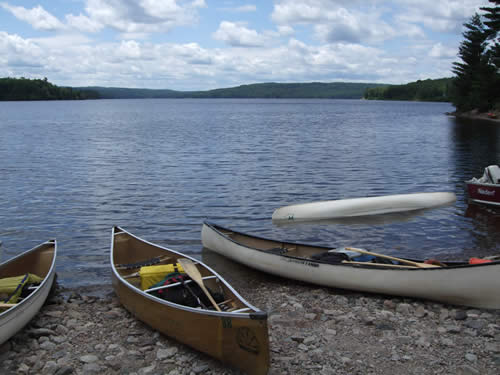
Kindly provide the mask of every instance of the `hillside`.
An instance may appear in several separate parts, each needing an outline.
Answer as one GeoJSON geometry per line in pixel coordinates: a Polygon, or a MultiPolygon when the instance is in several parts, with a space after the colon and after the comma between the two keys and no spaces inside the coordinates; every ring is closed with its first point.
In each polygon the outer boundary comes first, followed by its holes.
{"type": "Polygon", "coordinates": [[[425,101],[433,101],[446,102],[450,101],[450,92],[452,88],[452,84],[453,78],[443,78],[441,79],[434,79],[420,80],[402,85],[386,85],[381,87],[369,88],[364,92],[364,99],[385,100],[425,101]]]}
{"type": "Polygon", "coordinates": [[[47,79],[5,78],[0,78],[0,101],[42,100],[67,100],[90,99],[94,99],[98,98],[98,93],[87,90],[75,90],[70,87],[59,87],[47,81],[47,79]]]}
{"type": "Polygon", "coordinates": [[[264,83],[236,86],[238,87],[225,88],[203,91],[181,91],[126,88],[94,87],[82,87],[77,89],[90,90],[98,92],[101,98],[115,99],[134,98],[323,98],[346,99],[361,99],[367,89],[381,86],[381,84],[365,83],[351,83],[343,82],[327,83],[314,82],[310,83],[264,83]]]}

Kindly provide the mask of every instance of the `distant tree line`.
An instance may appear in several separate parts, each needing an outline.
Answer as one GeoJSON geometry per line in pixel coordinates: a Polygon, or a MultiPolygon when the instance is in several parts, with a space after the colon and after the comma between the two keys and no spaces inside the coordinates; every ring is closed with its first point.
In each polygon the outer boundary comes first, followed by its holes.
{"type": "Polygon", "coordinates": [[[79,89],[89,89],[98,92],[101,98],[111,99],[158,98],[315,98],[320,99],[324,98],[335,99],[361,99],[366,89],[368,88],[381,86],[381,84],[365,83],[334,82],[330,83],[315,82],[305,83],[275,83],[272,82],[243,85],[234,87],[217,89],[202,91],[188,91],[163,90],[131,88],[93,87],[84,87],[79,89]]]}
{"type": "Polygon", "coordinates": [[[462,35],[464,39],[460,45],[458,55],[462,61],[453,63],[453,71],[456,76],[454,82],[452,93],[452,101],[458,112],[466,112],[472,110],[477,110],[481,112],[485,112],[493,109],[500,110],[500,0],[488,0],[493,6],[480,8],[484,12],[481,17],[477,12],[465,25],[465,30],[462,35]]]}
{"type": "Polygon", "coordinates": [[[0,78],[0,101],[42,100],[70,100],[91,99],[95,99],[99,98],[99,94],[95,91],[87,90],[75,90],[70,87],[59,87],[47,81],[47,78],[41,79],[28,79],[23,77],[21,78],[0,78]]]}
{"type": "Polygon", "coordinates": [[[425,80],[420,80],[406,84],[400,85],[389,85],[373,88],[369,88],[364,92],[364,99],[388,100],[424,101],[432,101],[445,102],[450,101],[450,92],[453,82],[453,78],[442,78],[433,80],[429,79],[425,80]]]}

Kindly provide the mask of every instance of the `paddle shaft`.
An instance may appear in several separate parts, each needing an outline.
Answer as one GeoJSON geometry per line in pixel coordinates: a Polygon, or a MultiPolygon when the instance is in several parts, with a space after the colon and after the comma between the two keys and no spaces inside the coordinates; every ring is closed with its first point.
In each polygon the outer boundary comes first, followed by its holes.
{"type": "Polygon", "coordinates": [[[414,262],[409,260],[398,258],[382,254],[376,253],[357,248],[347,247],[345,248],[349,250],[357,252],[362,254],[371,255],[376,257],[383,258],[396,261],[410,265],[415,267],[424,268],[434,268],[439,267],[439,266],[431,264],[427,264],[418,262],[414,262]]]}
{"type": "Polygon", "coordinates": [[[195,282],[196,282],[206,295],[210,301],[217,311],[221,311],[221,310],[205,286],[201,275],[195,264],[189,259],[185,258],[181,258],[177,260],[184,270],[189,277],[195,282]]]}
{"type": "Polygon", "coordinates": [[[367,266],[372,266],[383,267],[394,268],[413,269],[418,268],[418,267],[410,265],[399,265],[393,264],[377,263],[365,262],[347,261],[345,260],[341,262],[344,264],[351,264],[367,266]]]}
{"type": "Polygon", "coordinates": [[[1,303],[0,304],[0,308],[9,308],[14,306],[17,304],[1,303]]]}

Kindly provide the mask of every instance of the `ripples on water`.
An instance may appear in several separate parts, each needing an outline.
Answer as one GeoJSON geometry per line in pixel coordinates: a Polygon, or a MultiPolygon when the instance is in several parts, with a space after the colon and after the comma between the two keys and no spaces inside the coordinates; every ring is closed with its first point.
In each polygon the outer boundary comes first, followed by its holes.
{"type": "Polygon", "coordinates": [[[449,104],[332,100],[101,100],[77,102],[0,102],[0,184],[0,239],[3,243],[3,260],[55,236],[59,244],[58,271],[60,281],[66,286],[109,284],[108,260],[111,226],[119,225],[146,239],[200,257],[202,248],[200,238],[201,223],[206,219],[237,229],[269,237],[336,246],[357,246],[398,256],[462,258],[473,255],[499,254],[500,216],[496,210],[466,204],[464,180],[480,175],[486,165],[498,163],[498,125],[460,122],[443,114],[452,109],[449,104]],[[452,191],[459,199],[451,206],[411,213],[317,223],[300,223],[279,226],[272,223],[271,216],[276,207],[300,202],[433,191],[452,191]]]}

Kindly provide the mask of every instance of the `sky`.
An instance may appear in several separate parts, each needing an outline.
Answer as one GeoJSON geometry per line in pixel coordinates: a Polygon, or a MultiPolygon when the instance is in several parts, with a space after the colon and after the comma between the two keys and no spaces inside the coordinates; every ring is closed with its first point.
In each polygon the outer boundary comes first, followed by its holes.
{"type": "Polygon", "coordinates": [[[487,0],[250,0],[70,0],[30,1],[0,0],[0,77],[45,78],[58,86],[98,86],[185,90],[203,90],[266,82],[362,82],[403,84],[421,79],[451,77],[452,62],[457,61],[458,46],[462,40],[463,25],[480,7],[488,4],[487,0]]]}

